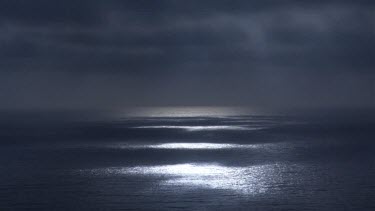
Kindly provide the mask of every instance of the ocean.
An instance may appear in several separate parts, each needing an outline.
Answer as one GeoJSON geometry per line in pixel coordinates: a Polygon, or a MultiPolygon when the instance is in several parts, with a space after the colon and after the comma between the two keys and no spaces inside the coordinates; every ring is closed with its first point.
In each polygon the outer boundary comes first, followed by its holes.
{"type": "Polygon", "coordinates": [[[215,112],[208,115],[204,112],[196,115],[154,115],[122,116],[91,119],[77,118],[78,114],[72,116],[34,113],[1,114],[0,122],[0,210],[375,210],[375,122],[372,117],[362,118],[322,116],[318,118],[284,115],[219,115],[215,112]]]}

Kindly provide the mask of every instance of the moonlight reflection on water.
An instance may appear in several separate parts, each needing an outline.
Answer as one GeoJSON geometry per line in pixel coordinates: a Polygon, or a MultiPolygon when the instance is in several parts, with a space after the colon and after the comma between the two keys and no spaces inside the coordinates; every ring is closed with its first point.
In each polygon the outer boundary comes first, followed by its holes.
{"type": "Polygon", "coordinates": [[[135,129],[182,129],[188,131],[209,131],[222,130],[220,131],[227,130],[252,130],[263,129],[260,127],[250,127],[245,125],[241,125],[231,126],[227,125],[209,126],[186,126],[166,125],[161,125],[159,126],[144,126],[132,127],[135,129]]]}
{"type": "Polygon", "coordinates": [[[2,197],[0,203],[1,210],[25,209],[29,205],[38,210],[120,210],[124,209],[143,210],[165,210],[176,209],[199,210],[246,210],[250,208],[255,210],[290,209],[321,210],[371,210],[373,204],[370,199],[374,198],[374,166],[372,161],[374,157],[373,127],[358,136],[359,128],[367,125],[349,121],[345,127],[345,133],[341,133],[342,124],[322,124],[312,120],[303,120],[302,125],[299,118],[272,116],[239,116],[225,118],[221,117],[153,118],[131,118],[111,121],[75,123],[67,128],[57,128],[56,133],[61,134],[54,139],[49,125],[41,124],[39,130],[30,129],[31,133],[22,132],[28,139],[22,142],[22,147],[4,146],[0,154],[4,174],[0,174],[2,197]],[[162,128],[148,129],[133,129],[134,127],[171,125],[176,126],[240,126],[245,123],[237,121],[244,121],[251,126],[276,127],[259,131],[215,131],[205,130],[195,133],[185,130],[176,131],[162,128]],[[37,142],[29,145],[29,138],[43,139],[49,142],[37,142]],[[318,136],[317,132],[322,132],[323,136],[318,136]],[[19,203],[15,208],[13,202],[19,203]],[[68,141],[60,141],[62,137],[68,141]]]}
{"type": "Polygon", "coordinates": [[[244,149],[263,148],[267,145],[272,145],[270,144],[241,144],[219,143],[171,143],[149,144],[124,144],[120,143],[118,144],[114,144],[110,145],[111,148],[128,149],[173,149],[194,150],[208,150],[229,149],[244,149]]]}
{"type": "Polygon", "coordinates": [[[233,191],[242,194],[257,194],[267,192],[267,184],[278,177],[278,169],[283,167],[279,164],[265,165],[242,167],[228,166],[224,166],[217,164],[195,163],[187,163],[185,164],[165,165],[126,167],[116,167],[90,170],[89,172],[94,175],[102,175],[107,176],[122,175],[129,176],[133,175],[147,177],[154,177],[158,178],[159,186],[178,189],[181,188],[191,188],[214,189],[233,191]]]}
{"type": "Polygon", "coordinates": [[[256,145],[246,145],[236,144],[218,143],[162,143],[164,144],[150,145],[149,146],[150,148],[169,149],[231,149],[250,148],[256,148],[256,145]]]}

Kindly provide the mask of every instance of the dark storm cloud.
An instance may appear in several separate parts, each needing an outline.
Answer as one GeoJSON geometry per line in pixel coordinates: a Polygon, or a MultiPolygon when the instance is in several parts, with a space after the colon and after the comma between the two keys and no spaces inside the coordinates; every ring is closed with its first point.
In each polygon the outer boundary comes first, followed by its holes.
{"type": "Polygon", "coordinates": [[[317,1],[235,1],[93,1],[9,0],[1,0],[0,5],[0,68],[2,96],[11,100],[3,104],[9,107],[22,101],[24,106],[33,105],[38,106],[69,105],[106,106],[108,101],[118,105],[209,104],[253,104],[257,105],[274,104],[297,105],[301,104],[318,105],[345,105],[358,104],[369,106],[372,100],[372,86],[375,51],[375,1],[347,1],[343,0],[317,1]],[[66,92],[60,89],[63,84],[70,86],[66,92]],[[328,93],[324,90],[336,90],[328,93]],[[54,80],[65,80],[58,83],[54,80]]]}

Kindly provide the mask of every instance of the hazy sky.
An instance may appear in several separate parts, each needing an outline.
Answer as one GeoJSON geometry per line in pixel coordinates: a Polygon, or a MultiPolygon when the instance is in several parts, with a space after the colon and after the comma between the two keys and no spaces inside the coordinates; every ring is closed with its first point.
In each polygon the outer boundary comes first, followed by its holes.
{"type": "Polygon", "coordinates": [[[326,107],[341,108],[352,107],[361,108],[375,106],[375,1],[371,0],[294,0],[241,0],[191,0],[187,1],[167,0],[117,0],[0,0],[0,108],[97,108],[109,109],[130,106],[160,106],[187,105],[246,106],[275,108],[284,107],[317,108],[326,107]]]}

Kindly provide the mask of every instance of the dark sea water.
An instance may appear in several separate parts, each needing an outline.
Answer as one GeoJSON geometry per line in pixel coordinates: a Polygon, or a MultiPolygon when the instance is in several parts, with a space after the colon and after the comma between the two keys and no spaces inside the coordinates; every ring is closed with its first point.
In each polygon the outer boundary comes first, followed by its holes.
{"type": "Polygon", "coordinates": [[[247,115],[231,116],[133,117],[107,118],[91,120],[79,120],[63,115],[59,116],[20,114],[16,117],[2,114],[0,126],[0,210],[166,210],[170,209],[185,210],[375,210],[375,125],[371,118],[360,119],[348,118],[307,118],[287,116],[259,116],[247,115]]]}

